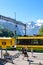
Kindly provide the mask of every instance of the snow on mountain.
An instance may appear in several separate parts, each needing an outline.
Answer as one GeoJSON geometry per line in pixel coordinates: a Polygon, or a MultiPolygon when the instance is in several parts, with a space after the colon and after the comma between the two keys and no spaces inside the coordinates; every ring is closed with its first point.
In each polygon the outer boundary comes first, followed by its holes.
{"type": "Polygon", "coordinates": [[[43,24],[43,20],[39,20],[41,19],[37,20],[38,21],[34,22],[33,21],[28,23],[27,28],[27,35],[31,35],[38,34],[38,32],[40,28],[43,24]]]}
{"type": "MultiPolygon", "coordinates": [[[[40,28],[43,24],[43,20],[39,20],[41,19],[38,20],[34,22],[33,21],[28,23],[27,25],[26,32],[27,35],[31,35],[38,34],[38,32],[40,28]]],[[[15,24],[10,22],[7,22],[3,20],[0,20],[0,28],[3,28],[1,29],[6,28],[14,32],[16,30],[17,34],[22,34],[23,36],[24,32],[23,27],[22,27],[19,25],[18,24],[16,29],[15,27],[15,24]]]]}
{"type": "Polygon", "coordinates": [[[16,28],[14,23],[11,23],[11,22],[6,22],[5,20],[0,20],[0,27],[2,30],[3,28],[9,29],[10,31],[13,31],[13,32],[16,30],[16,31],[18,35],[22,35],[23,34],[23,32],[21,34],[22,28],[18,24],[16,28]],[[19,29],[19,27],[21,28],[19,29]],[[21,30],[21,31],[20,30],[21,30]]]}

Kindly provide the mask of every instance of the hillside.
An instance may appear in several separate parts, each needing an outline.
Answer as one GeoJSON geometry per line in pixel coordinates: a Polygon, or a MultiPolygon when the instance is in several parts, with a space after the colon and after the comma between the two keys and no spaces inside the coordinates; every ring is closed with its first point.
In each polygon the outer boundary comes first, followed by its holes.
{"type": "Polygon", "coordinates": [[[5,28],[4,29],[0,29],[0,37],[14,37],[14,33],[11,31],[5,28]]]}

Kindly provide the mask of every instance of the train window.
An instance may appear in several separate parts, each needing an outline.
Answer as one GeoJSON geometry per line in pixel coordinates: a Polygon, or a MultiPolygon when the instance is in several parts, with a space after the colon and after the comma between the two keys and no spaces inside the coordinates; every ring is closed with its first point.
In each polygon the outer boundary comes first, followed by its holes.
{"type": "Polygon", "coordinates": [[[18,39],[17,41],[17,45],[27,45],[31,43],[31,40],[25,39],[18,39]]]}
{"type": "Polygon", "coordinates": [[[17,39],[17,45],[23,45],[24,43],[25,42],[21,39],[17,39]]]}
{"type": "Polygon", "coordinates": [[[37,39],[32,39],[31,44],[34,45],[38,45],[39,44],[37,39]]]}
{"type": "Polygon", "coordinates": [[[17,41],[17,45],[43,45],[43,40],[41,39],[18,39],[17,41]]]}
{"type": "Polygon", "coordinates": [[[2,42],[2,45],[6,45],[6,42],[2,42]]]}
{"type": "Polygon", "coordinates": [[[17,38],[16,44],[19,45],[20,43],[20,42],[17,38]]]}
{"type": "Polygon", "coordinates": [[[43,39],[38,39],[39,45],[43,45],[43,39]]]}

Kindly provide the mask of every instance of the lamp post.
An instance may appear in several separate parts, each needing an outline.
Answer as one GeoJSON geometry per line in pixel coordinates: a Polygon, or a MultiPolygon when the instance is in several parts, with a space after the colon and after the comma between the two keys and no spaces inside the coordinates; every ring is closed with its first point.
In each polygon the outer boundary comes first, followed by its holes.
{"type": "Polygon", "coordinates": [[[26,34],[26,23],[25,25],[25,36],[26,34]]]}

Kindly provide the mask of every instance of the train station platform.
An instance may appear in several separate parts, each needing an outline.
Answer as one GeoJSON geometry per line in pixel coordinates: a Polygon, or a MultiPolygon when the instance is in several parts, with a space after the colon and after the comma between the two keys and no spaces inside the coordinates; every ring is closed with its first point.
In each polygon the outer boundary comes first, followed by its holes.
{"type": "MultiPolygon", "coordinates": [[[[20,51],[6,51],[12,56],[16,55],[14,54],[18,55],[18,57],[14,59],[13,58],[13,63],[15,64],[13,64],[9,62],[8,62],[4,65],[43,65],[43,53],[39,53],[33,52],[33,57],[31,52],[28,52],[29,60],[27,60],[26,56],[23,61],[23,57],[20,51]],[[19,53],[21,54],[18,54],[19,53]]],[[[5,52],[4,50],[3,53],[5,52]]]]}

